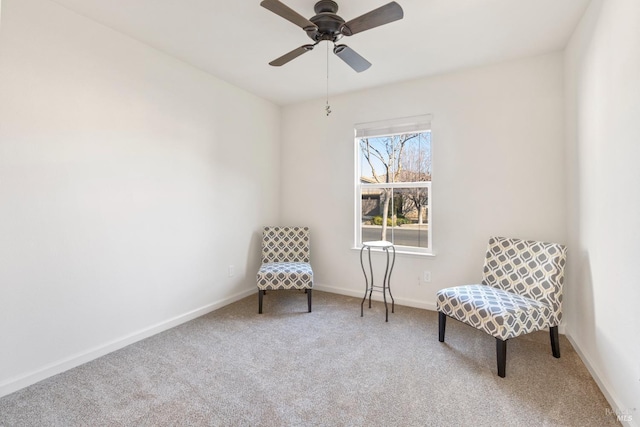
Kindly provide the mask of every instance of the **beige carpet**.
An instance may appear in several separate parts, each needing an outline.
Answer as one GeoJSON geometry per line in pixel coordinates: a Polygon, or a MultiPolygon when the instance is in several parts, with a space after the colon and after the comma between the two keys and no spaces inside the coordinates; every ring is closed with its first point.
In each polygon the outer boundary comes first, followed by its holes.
{"type": "Polygon", "coordinates": [[[319,426],[539,426],[598,426],[617,425],[607,402],[568,341],[561,335],[561,359],[552,358],[548,333],[542,332],[511,340],[508,345],[507,376],[503,380],[496,375],[495,339],[449,318],[445,344],[437,341],[437,313],[400,306],[385,324],[383,303],[377,302],[360,317],[360,299],[314,291],[314,312],[306,313],[306,295],[297,291],[278,291],[265,295],[264,315],[257,315],[257,294],[202,317],[0,399],[0,426],[319,426]]]}

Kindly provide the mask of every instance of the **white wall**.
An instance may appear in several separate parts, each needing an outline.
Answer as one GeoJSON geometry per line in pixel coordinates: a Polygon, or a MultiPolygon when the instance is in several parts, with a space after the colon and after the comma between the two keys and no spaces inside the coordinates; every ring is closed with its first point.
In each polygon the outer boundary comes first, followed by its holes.
{"type": "Polygon", "coordinates": [[[46,0],[4,0],[0,46],[0,396],[6,393],[256,291],[254,274],[258,267],[260,227],[278,221],[280,108],[46,0]],[[229,279],[227,265],[234,264],[237,274],[229,279]]]}
{"type": "Polygon", "coordinates": [[[330,97],[332,115],[324,116],[324,99],[283,108],[282,188],[281,215],[284,223],[309,224],[312,231],[312,258],[317,276],[318,288],[359,296],[365,291],[358,251],[353,250],[354,186],[353,124],[429,113],[433,115],[432,127],[433,161],[433,241],[436,257],[399,256],[392,280],[393,295],[400,304],[429,308],[435,308],[435,293],[439,288],[480,281],[486,243],[492,234],[566,243],[565,225],[563,65],[561,52],[548,55],[397,84],[352,94],[330,97]],[[432,283],[418,285],[418,280],[424,270],[432,271],[432,283]]]}
{"type": "Polygon", "coordinates": [[[640,182],[640,128],[638,120],[640,116],[640,3],[636,0],[594,0],[585,14],[566,51],[565,71],[566,79],[566,109],[568,189],[570,199],[568,217],[569,243],[572,255],[569,260],[569,279],[566,286],[567,334],[578,349],[614,408],[633,425],[640,425],[640,317],[637,310],[640,297],[637,263],[640,258],[640,196],[638,189],[640,182]]]}

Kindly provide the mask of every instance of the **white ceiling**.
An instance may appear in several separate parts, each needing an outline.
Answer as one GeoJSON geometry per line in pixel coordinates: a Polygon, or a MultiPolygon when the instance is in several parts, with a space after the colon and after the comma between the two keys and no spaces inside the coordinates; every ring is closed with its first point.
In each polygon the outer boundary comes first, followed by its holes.
{"type": "MultiPolygon", "coordinates": [[[[259,0],[55,0],[55,2],[208,72],[234,85],[281,105],[325,96],[327,81],[327,41],[282,67],[269,67],[268,62],[297,47],[310,42],[303,30],[260,6],[259,0]]],[[[374,64],[369,70],[357,74],[331,52],[329,56],[329,88],[332,95],[474,66],[545,53],[563,49],[590,0],[397,0],[404,10],[404,19],[341,40],[374,64]]],[[[340,7],[338,14],[348,21],[384,4],[390,0],[337,0],[340,7]]],[[[287,5],[305,17],[312,17],[315,0],[283,0],[287,5]]]]}

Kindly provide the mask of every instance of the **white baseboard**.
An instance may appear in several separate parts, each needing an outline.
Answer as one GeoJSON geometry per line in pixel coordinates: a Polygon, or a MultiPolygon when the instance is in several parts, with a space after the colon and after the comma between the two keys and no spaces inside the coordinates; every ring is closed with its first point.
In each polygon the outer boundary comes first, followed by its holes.
{"type": "MultiPolygon", "coordinates": [[[[355,291],[355,290],[330,286],[324,285],[318,285],[314,284],[314,289],[321,291],[354,297],[363,298],[364,294],[362,290],[355,291]]],[[[395,304],[411,307],[424,309],[432,311],[436,310],[435,302],[426,302],[414,299],[400,298],[394,296],[395,304]]],[[[382,293],[377,293],[372,295],[372,300],[379,301],[383,301],[382,293]]]]}
{"type": "MultiPolygon", "coordinates": [[[[251,288],[221,300],[172,318],[152,326],[64,359],[45,366],[33,372],[10,379],[0,384],[0,397],[5,396],[35,383],[83,364],[139,341],[194,319],[251,295],[256,292],[255,288],[251,288]]],[[[315,290],[360,298],[364,297],[362,291],[323,285],[314,285],[315,290]]],[[[396,304],[411,307],[435,311],[436,307],[435,302],[428,302],[405,298],[394,298],[396,304]]],[[[613,404],[615,400],[605,392],[605,388],[573,340],[568,336],[571,342],[607,398],[612,407],[618,407],[613,404]]],[[[372,300],[383,302],[382,294],[374,294],[372,300]]],[[[560,325],[559,332],[564,334],[564,325],[560,325]]]]}
{"type": "Polygon", "coordinates": [[[565,335],[587,368],[589,372],[600,389],[613,410],[612,417],[616,417],[621,424],[631,427],[640,427],[640,424],[637,419],[633,418],[633,414],[637,417],[638,413],[629,414],[629,409],[621,406],[612,388],[595,367],[588,356],[582,350],[580,346],[570,333],[565,335]]]}
{"type": "Polygon", "coordinates": [[[199,308],[164,321],[144,329],[80,353],[47,365],[33,372],[10,379],[0,384],[0,397],[5,396],[40,381],[78,366],[125,347],[131,344],[149,337],[194,319],[232,303],[255,293],[256,289],[252,288],[199,308]]]}

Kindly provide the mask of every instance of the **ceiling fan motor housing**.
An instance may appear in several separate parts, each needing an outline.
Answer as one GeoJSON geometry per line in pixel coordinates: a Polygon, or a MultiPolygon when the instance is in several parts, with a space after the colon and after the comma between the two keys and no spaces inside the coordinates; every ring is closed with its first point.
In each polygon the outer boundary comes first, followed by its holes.
{"type": "Polygon", "coordinates": [[[329,0],[320,0],[315,4],[314,9],[315,13],[318,14],[327,12],[330,13],[336,14],[338,10],[338,5],[335,1],[329,0]]]}
{"type": "Polygon", "coordinates": [[[341,29],[345,23],[345,20],[336,14],[338,10],[338,5],[335,1],[329,0],[320,0],[315,4],[314,9],[316,15],[309,19],[313,23],[319,28],[315,31],[307,33],[309,37],[315,41],[328,40],[335,42],[342,37],[341,29]]]}

